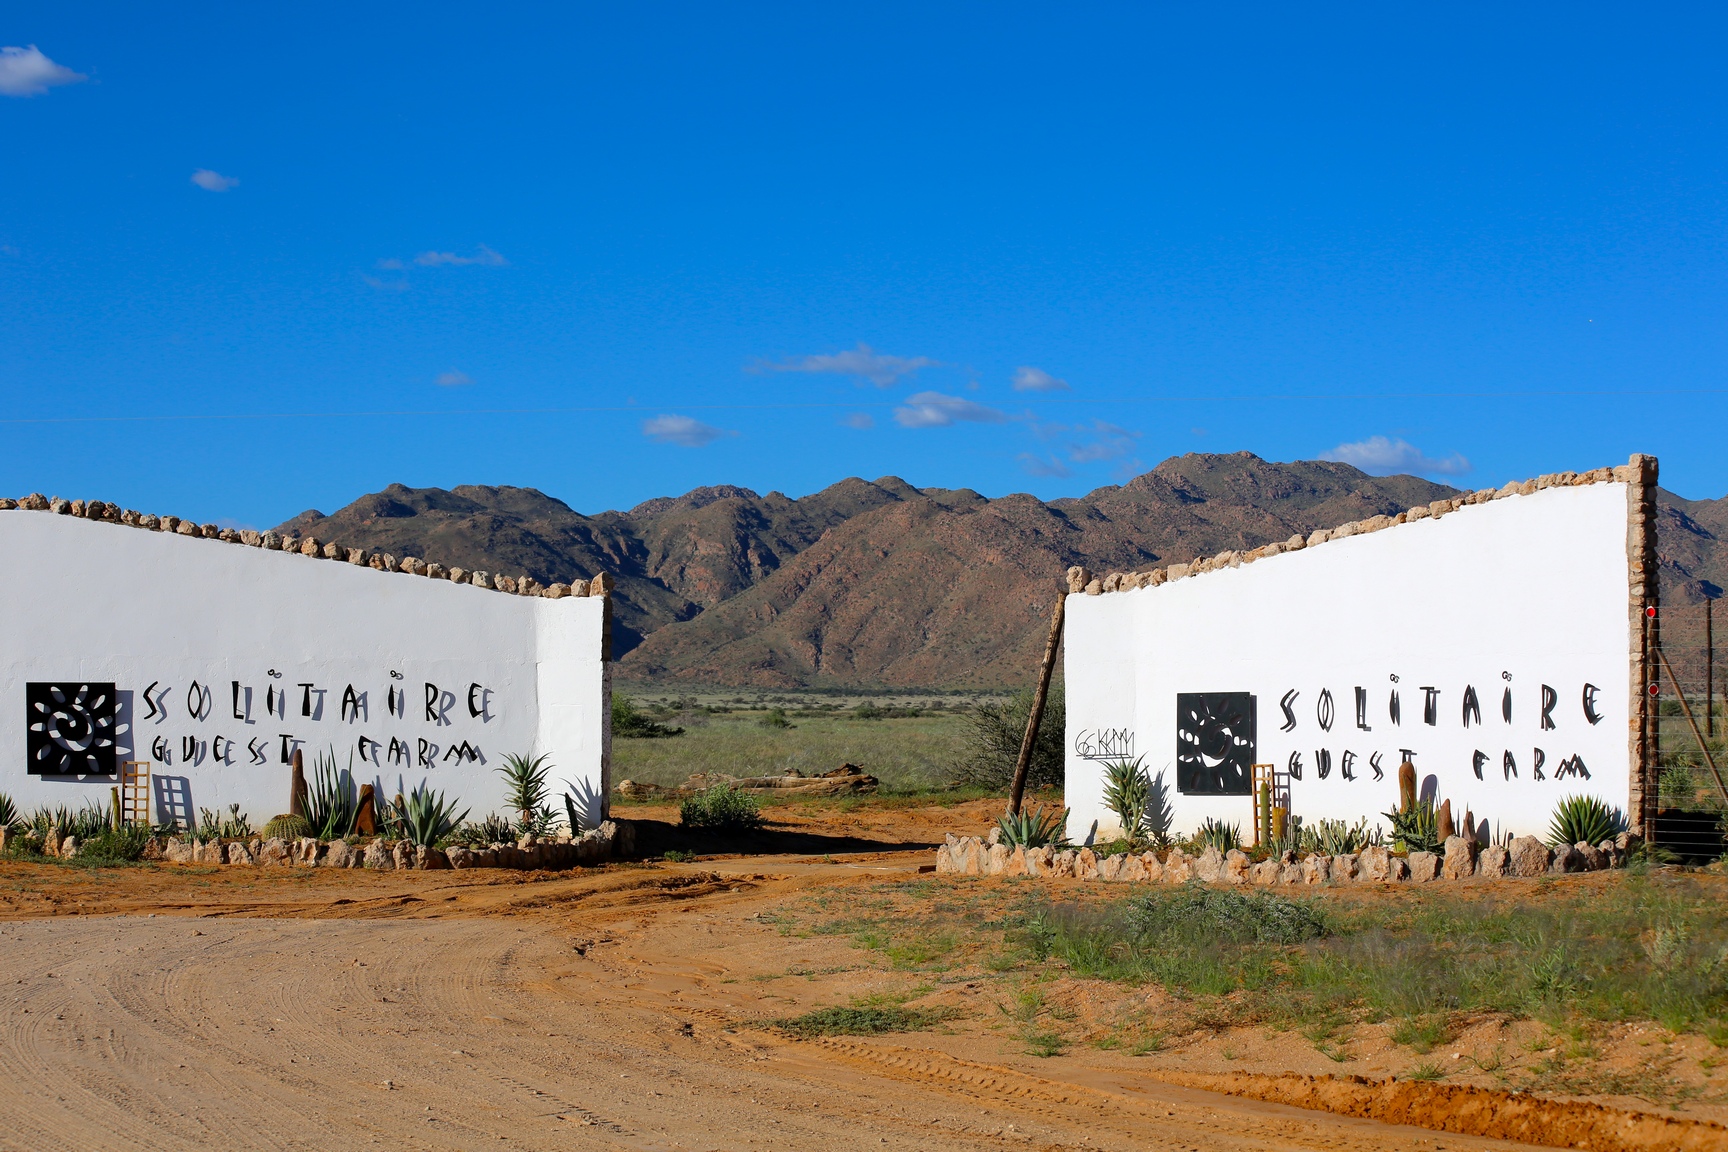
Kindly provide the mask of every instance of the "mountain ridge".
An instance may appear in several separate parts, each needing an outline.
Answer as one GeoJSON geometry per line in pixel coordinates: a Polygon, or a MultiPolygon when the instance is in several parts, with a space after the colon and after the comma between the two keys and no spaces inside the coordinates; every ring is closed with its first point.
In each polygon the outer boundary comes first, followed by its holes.
{"type": "MultiPolygon", "coordinates": [[[[721,484],[641,502],[629,510],[584,514],[535,489],[480,485],[416,489],[393,483],[328,515],[310,509],[277,529],[478,569],[529,574],[545,584],[610,571],[615,579],[615,649],[626,680],[764,687],[998,687],[1023,682],[1037,662],[1058,577],[1072,564],[1123,571],[1240,549],[1458,494],[1459,490],[1412,476],[1372,477],[1346,464],[1318,461],[1272,462],[1243,453],[1175,456],[1124,483],[1046,502],[1022,492],[989,499],[970,489],[920,489],[898,477],[846,478],[801,498],[721,484]]],[[[1660,529],[1664,595],[1686,604],[1719,594],[1728,576],[1728,499],[1688,501],[1663,492],[1660,529]]]]}

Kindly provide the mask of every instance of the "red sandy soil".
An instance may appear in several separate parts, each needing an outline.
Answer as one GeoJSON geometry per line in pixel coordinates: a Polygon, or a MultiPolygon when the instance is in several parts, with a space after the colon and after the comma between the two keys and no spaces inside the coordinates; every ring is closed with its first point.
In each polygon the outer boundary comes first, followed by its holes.
{"type": "MultiPolygon", "coordinates": [[[[1491,1049],[1527,1060],[1540,1025],[1482,1019],[1433,1054],[1450,1072],[1443,1083],[1388,1080],[1416,1059],[1370,1028],[1354,1036],[1350,1062],[1334,1063],[1301,1038],[1241,1028],[1179,1038],[1148,1057],[1076,1043],[1059,1056],[1035,1057],[1002,1021],[1003,981],[983,969],[909,974],[840,935],[784,933],[785,917],[814,903],[843,908],[901,886],[928,885],[929,845],[948,830],[977,831],[999,800],[952,808],[794,805],[773,809],[764,853],[530,875],[492,870],[404,873],[152,865],[104,869],[0,863],[0,982],[13,989],[0,1048],[0,1149],[325,1148],[986,1149],[1464,1149],[1538,1146],[1699,1149],[1728,1147],[1724,1106],[1695,1098],[1675,1109],[1635,1096],[1511,1096],[1478,1067],[1491,1049]],[[869,995],[904,995],[955,1014],[937,1031],[799,1041],[771,1021],[869,995]]],[[[1721,1099],[1707,1044],[1647,1026],[1596,1040],[1603,1068],[1661,1061],[1670,1079],[1692,1077],[1721,1099]]],[[[1131,1001],[1155,1011],[1158,993],[1059,978],[1045,986],[1079,1034],[1131,1001]]],[[[630,807],[619,815],[666,821],[668,810],[630,807]]],[[[1008,881],[971,881],[977,892],[1013,894],[1008,881]]],[[[670,827],[647,826],[647,839],[677,840],[670,827]]]]}

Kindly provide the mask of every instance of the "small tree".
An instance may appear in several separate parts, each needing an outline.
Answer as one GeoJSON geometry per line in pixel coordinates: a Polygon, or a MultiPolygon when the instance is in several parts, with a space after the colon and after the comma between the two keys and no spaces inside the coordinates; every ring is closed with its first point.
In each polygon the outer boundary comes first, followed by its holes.
{"type": "MultiPolygon", "coordinates": [[[[986,702],[975,706],[969,716],[968,755],[953,771],[956,782],[981,786],[994,790],[1008,788],[1012,781],[1033,700],[1032,690],[1024,690],[1003,701],[986,702]]],[[[1065,736],[1065,703],[1061,686],[1052,684],[1029,766],[1027,782],[1030,789],[1059,787],[1063,780],[1065,736]]]]}

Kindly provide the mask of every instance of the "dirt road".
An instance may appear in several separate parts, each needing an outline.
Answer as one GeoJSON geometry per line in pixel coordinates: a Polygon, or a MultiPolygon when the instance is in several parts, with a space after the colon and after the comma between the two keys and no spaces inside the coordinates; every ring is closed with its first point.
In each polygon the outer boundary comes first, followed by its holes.
{"type": "MultiPolygon", "coordinates": [[[[989,1029],[994,1013],[983,1001],[941,1031],[797,1041],[768,1022],[906,982],[834,936],[783,934],[775,920],[791,902],[817,900],[843,907],[888,877],[914,882],[923,853],[831,858],[791,857],[612,868],[553,877],[496,872],[388,873],[157,867],[90,872],[61,867],[0,863],[0,982],[11,991],[0,1041],[0,1149],[348,1148],[935,1149],[1461,1149],[1529,1146],[1288,1106],[1166,1082],[1154,1061],[1088,1049],[1038,1060],[989,1029]]],[[[964,1006],[971,986],[957,982],[951,993],[964,1006]]]]}

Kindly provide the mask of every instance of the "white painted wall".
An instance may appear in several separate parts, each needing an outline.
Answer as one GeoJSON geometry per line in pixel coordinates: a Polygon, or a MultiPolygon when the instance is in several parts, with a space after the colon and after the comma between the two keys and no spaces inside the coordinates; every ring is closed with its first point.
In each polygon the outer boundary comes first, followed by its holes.
{"type": "MultiPolygon", "coordinates": [[[[1399,749],[1412,749],[1421,780],[1430,778],[1461,820],[1466,806],[1500,832],[1545,835],[1554,806],[1563,796],[1587,791],[1626,810],[1630,785],[1627,484],[1601,483],[1504,498],[1423,520],[1149,588],[1067,599],[1066,656],[1068,833],[1077,843],[1115,834],[1116,818],[1101,806],[1102,766],[1082,753],[1112,731],[1175,789],[1177,693],[1247,691],[1257,697],[1257,760],[1283,766],[1299,751],[1305,771],[1291,786],[1292,808],[1303,819],[1369,817],[1397,808],[1399,749]],[[1467,684],[1480,696],[1482,724],[1464,726],[1461,706],[1467,684]],[[1581,755],[1592,777],[1556,780],[1555,769],[1571,756],[1581,755]],[[1545,683],[1556,691],[1552,730],[1540,727],[1540,706],[1545,683]],[[1322,731],[1316,713],[1322,689],[1334,698],[1333,726],[1322,731]],[[1585,683],[1596,685],[1597,724],[1586,721],[1581,698],[1585,683]],[[1439,688],[1435,725],[1424,724],[1424,686],[1439,688]],[[1355,687],[1368,690],[1367,731],[1357,727],[1355,687]],[[1280,700],[1294,689],[1295,728],[1287,733],[1280,700]],[[1332,753],[1331,774],[1319,780],[1315,760],[1320,748],[1332,753]],[[1390,722],[1389,694],[1400,689],[1402,724],[1390,722]],[[1513,691],[1513,721],[1501,719],[1502,689],[1513,691]],[[1508,780],[1502,769],[1506,750],[1514,755],[1518,775],[1508,780]],[[1344,779],[1342,758],[1355,752],[1354,781],[1344,779]],[[1478,749],[1489,756],[1479,780],[1472,767],[1478,749]],[[1379,752],[1384,777],[1376,782],[1368,762],[1379,752]],[[1542,781],[1532,771],[1538,747],[1545,757],[1542,781]]],[[[1250,796],[1174,796],[1177,829],[1186,833],[1209,817],[1240,824],[1245,840],[1252,837],[1250,796]]]]}
{"type": "Polygon", "coordinates": [[[27,773],[25,692],[27,682],[114,682],[121,702],[121,759],[153,759],[159,810],[169,802],[220,811],[237,802],[256,827],[289,807],[289,775],[283,748],[300,745],[310,773],[314,752],[327,751],[387,799],[426,780],[481,816],[502,806],[505,785],[496,771],[506,753],[550,753],[554,794],[569,786],[589,798],[594,816],[608,793],[609,680],[601,658],[605,603],[602,599],[515,596],[444,581],[44,512],[0,511],[0,700],[0,747],[8,750],[0,785],[20,806],[108,804],[113,778],[36,777],[27,773]],[[348,687],[366,699],[362,714],[341,714],[348,687]],[[208,708],[189,709],[194,684],[209,691],[208,708]],[[271,694],[286,690],[286,714],[266,710],[271,694]],[[407,762],[388,756],[392,740],[408,748],[407,762]],[[388,706],[392,688],[407,698],[393,713],[388,706]],[[465,744],[478,750],[477,760],[451,751],[465,744]],[[428,721],[428,685],[438,686],[428,721]]]}

